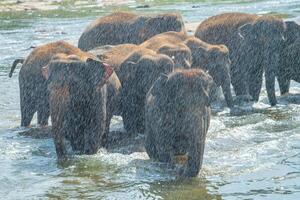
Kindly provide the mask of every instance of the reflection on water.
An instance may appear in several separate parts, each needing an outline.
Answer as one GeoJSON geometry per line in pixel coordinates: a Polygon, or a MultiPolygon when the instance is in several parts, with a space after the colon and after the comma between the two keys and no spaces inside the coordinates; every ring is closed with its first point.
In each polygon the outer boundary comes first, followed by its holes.
{"type": "MultiPolygon", "coordinates": [[[[61,199],[71,198],[94,199],[234,199],[300,199],[300,112],[299,99],[297,95],[279,99],[279,105],[274,108],[269,108],[265,90],[263,88],[261,100],[254,105],[254,110],[246,115],[238,116],[231,116],[227,110],[214,114],[207,138],[203,168],[197,178],[189,179],[180,179],[176,177],[176,171],[168,166],[151,161],[145,152],[138,152],[131,154],[121,154],[129,149],[119,148],[120,152],[114,152],[102,150],[95,156],[78,156],[72,161],[59,166],[56,162],[56,157],[53,141],[49,139],[33,139],[29,137],[18,135],[20,120],[18,79],[17,70],[11,80],[7,76],[12,62],[15,58],[24,57],[30,52],[30,47],[56,40],[63,39],[75,44],[79,36],[87,24],[97,16],[105,14],[113,10],[133,10],[139,5],[149,4],[151,8],[139,8],[137,12],[158,12],[174,10],[179,10],[186,21],[197,25],[202,20],[208,16],[227,11],[236,11],[256,13],[269,13],[286,17],[290,19],[298,19],[300,0],[290,0],[240,1],[199,1],[192,3],[185,1],[145,1],[130,1],[118,8],[113,5],[95,6],[98,1],[82,5],[73,3],[61,5],[64,9],[48,11],[35,11],[0,13],[0,92],[0,196],[9,199],[42,199],[46,198],[61,199]],[[288,105],[287,101],[295,103],[288,105]]],[[[115,131],[120,129],[121,123],[120,118],[115,118],[112,127],[115,131]]],[[[300,94],[300,84],[292,83],[291,92],[300,94]]]]}

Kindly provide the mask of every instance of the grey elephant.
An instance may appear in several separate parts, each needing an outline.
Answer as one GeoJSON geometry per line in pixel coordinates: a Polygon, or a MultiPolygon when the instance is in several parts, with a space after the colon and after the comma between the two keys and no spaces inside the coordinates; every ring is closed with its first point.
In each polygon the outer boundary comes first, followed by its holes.
{"type": "Polygon", "coordinates": [[[299,59],[299,49],[300,45],[299,41],[300,35],[300,25],[293,21],[287,21],[285,22],[286,26],[285,36],[286,40],[284,43],[280,56],[280,61],[279,68],[276,72],[276,75],[280,90],[281,95],[285,95],[285,94],[289,93],[290,84],[290,80],[293,80],[299,82],[300,78],[299,65],[300,64],[299,59]]]}
{"type": "Polygon", "coordinates": [[[298,38],[291,44],[284,48],[281,54],[281,60],[279,69],[277,72],[277,78],[279,85],[281,95],[285,95],[289,93],[290,83],[291,79],[297,82],[300,82],[300,68],[299,70],[300,62],[299,56],[300,44],[300,38],[298,38]]]}
{"type": "Polygon", "coordinates": [[[121,102],[122,116],[125,129],[131,134],[142,133],[144,132],[144,110],[146,94],[161,73],[165,73],[167,74],[173,71],[174,67],[174,63],[171,58],[163,54],[159,54],[152,50],[140,47],[140,46],[132,44],[120,44],[122,45],[117,45],[104,53],[101,47],[91,51],[95,54],[103,58],[105,62],[112,66],[120,80],[122,86],[121,93],[121,102]]]}
{"type": "Polygon", "coordinates": [[[124,44],[125,43],[139,44],[151,37],[162,32],[171,31],[186,32],[183,20],[180,14],[176,13],[169,13],[154,15],[153,16],[147,15],[140,15],[132,13],[120,12],[116,12],[106,16],[98,18],[89,25],[84,31],[80,37],[78,43],[78,47],[83,50],[87,51],[99,46],[108,45],[124,44]]]}
{"type": "MultiPolygon", "coordinates": [[[[188,34],[171,31],[159,34],[151,38],[140,45],[147,48],[154,49],[158,46],[168,45],[177,46],[179,47],[183,45],[189,48],[191,52],[191,59],[190,64],[192,68],[200,68],[208,72],[213,78],[217,87],[221,86],[226,102],[228,107],[232,108],[234,105],[230,85],[231,80],[230,73],[230,66],[229,51],[225,45],[212,45],[202,41],[194,36],[188,36],[188,34]]],[[[188,57],[179,57],[180,60],[183,59],[183,61],[177,61],[180,63],[187,62],[188,57]]],[[[177,58],[173,59],[176,61],[177,58]]]]}
{"type": "Polygon", "coordinates": [[[51,115],[52,129],[56,151],[59,160],[64,160],[71,154],[75,153],[82,154],[93,154],[97,152],[100,147],[106,146],[107,137],[109,132],[109,127],[112,116],[117,110],[118,99],[119,91],[121,86],[119,80],[111,67],[97,59],[96,57],[88,53],[76,55],[70,55],[61,53],[53,56],[46,66],[42,68],[43,76],[47,80],[49,95],[49,100],[51,115]]]}
{"type": "Polygon", "coordinates": [[[269,101],[272,106],[276,105],[277,102],[275,94],[275,75],[278,68],[280,53],[284,40],[285,24],[282,19],[272,16],[260,16],[255,14],[239,13],[226,13],[210,17],[202,22],[196,29],[195,36],[206,42],[214,44],[224,44],[228,47],[230,54],[230,58],[232,62],[230,71],[231,73],[231,81],[236,95],[251,95],[254,101],[258,101],[262,83],[262,76],[264,71],[265,73],[266,87],[269,101]]]}
{"type": "Polygon", "coordinates": [[[62,41],[50,43],[36,47],[28,56],[25,60],[23,59],[19,59],[15,60],[11,69],[9,76],[11,77],[15,68],[18,63],[23,63],[19,73],[20,102],[21,112],[21,126],[29,127],[32,119],[35,112],[37,112],[38,124],[43,126],[47,125],[50,113],[49,104],[48,98],[49,94],[47,90],[47,81],[43,77],[41,71],[42,67],[48,64],[53,55],[59,53],[74,54],[79,55],[84,53],[78,48],[73,46],[66,42],[62,41]]]}
{"type": "Polygon", "coordinates": [[[147,95],[145,110],[145,148],[150,158],[163,162],[171,163],[176,161],[176,157],[181,156],[187,157],[182,175],[187,176],[196,176],[202,165],[205,143],[206,136],[210,122],[210,103],[209,91],[213,83],[212,78],[206,73],[199,69],[191,69],[189,70],[176,70],[172,73],[168,75],[161,75],[150,90],[147,95]]]}

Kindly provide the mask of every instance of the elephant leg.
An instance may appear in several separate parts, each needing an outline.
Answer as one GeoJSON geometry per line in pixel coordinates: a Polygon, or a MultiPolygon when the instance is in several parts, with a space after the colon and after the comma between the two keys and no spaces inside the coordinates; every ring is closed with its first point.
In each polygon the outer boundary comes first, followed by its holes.
{"type": "Polygon", "coordinates": [[[50,107],[48,98],[43,98],[40,102],[37,109],[37,116],[38,124],[42,126],[46,126],[48,125],[48,121],[50,114],[50,107]]]}
{"type": "Polygon", "coordinates": [[[277,78],[279,85],[281,95],[284,95],[289,93],[290,83],[290,79],[286,77],[285,76],[280,74],[280,75],[277,76],[277,78]]]}
{"type": "Polygon", "coordinates": [[[170,163],[172,160],[172,155],[174,152],[173,146],[174,144],[174,140],[172,136],[165,135],[164,133],[169,132],[169,133],[173,131],[171,130],[167,130],[164,128],[160,129],[162,130],[157,130],[159,131],[157,135],[156,134],[157,139],[155,143],[156,145],[157,155],[157,159],[161,162],[170,163]]]}
{"type": "Polygon", "coordinates": [[[154,139],[154,134],[155,134],[151,128],[151,125],[147,125],[146,131],[147,129],[147,131],[145,139],[145,147],[146,151],[150,158],[155,160],[158,159],[158,154],[156,146],[155,137],[154,139]]]}
{"type": "Polygon", "coordinates": [[[170,153],[172,152],[166,151],[159,151],[158,156],[157,156],[159,161],[161,162],[170,163],[172,159],[171,160],[171,156],[170,153]]]}
{"type": "Polygon", "coordinates": [[[89,129],[89,130],[85,132],[84,139],[85,142],[84,147],[85,151],[83,151],[87,154],[92,154],[97,153],[98,150],[106,141],[109,129],[110,121],[110,120],[112,116],[110,111],[107,105],[107,86],[106,88],[105,86],[101,88],[101,92],[96,94],[97,95],[93,97],[93,101],[89,102],[87,106],[90,106],[90,109],[86,110],[86,116],[89,116],[88,117],[84,119],[88,125],[89,129]]]}
{"type": "Polygon", "coordinates": [[[230,81],[223,81],[225,82],[221,85],[223,94],[224,94],[225,99],[228,107],[231,108],[234,106],[233,99],[231,92],[230,81]]]}
{"type": "Polygon", "coordinates": [[[30,93],[24,91],[24,89],[20,89],[20,94],[21,118],[21,126],[26,127],[28,127],[30,124],[35,112],[36,112],[36,104],[35,97],[30,95],[30,93]]]}
{"type": "Polygon", "coordinates": [[[134,94],[130,95],[129,95],[122,98],[122,115],[124,127],[126,131],[130,134],[135,134],[138,132],[136,124],[139,119],[139,108],[137,104],[136,98],[134,94]]]}
{"type": "Polygon", "coordinates": [[[185,170],[184,169],[183,175],[188,177],[192,177],[197,176],[197,175],[199,172],[202,165],[203,155],[204,152],[203,152],[205,144],[205,142],[203,141],[198,140],[198,138],[193,138],[193,139],[190,143],[188,150],[188,158],[185,170]]]}
{"type": "Polygon", "coordinates": [[[155,160],[158,159],[158,155],[155,142],[153,137],[150,133],[150,135],[147,135],[145,142],[145,148],[150,158],[155,160]]]}
{"type": "Polygon", "coordinates": [[[237,63],[233,62],[230,70],[231,82],[236,95],[237,96],[243,95],[247,95],[248,93],[248,88],[246,84],[246,77],[245,66],[237,66],[237,63]]]}
{"type": "Polygon", "coordinates": [[[106,122],[105,129],[104,133],[101,139],[101,146],[103,147],[107,147],[108,137],[110,128],[111,118],[112,120],[112,115],[110,114],[111,115],[107,116],[106,122]]]}
{"type": "Polygon", "coordinates": [[[65,143],[66,145],[65,138],[62,133],[58,130],[53,130],[54,140],[55,147],[57,155],[59,161],[65,160],[67,157],[67,149],[65,143]]]}
{"type": "Polygon", "coordinates": [[[138,133],[144,133],[145,129],[144,119],[145,121],[144,113],[142,108],[144,108],[143,106],[141,109],[140,107],[137,115],[137,121],[135,122],[136,124],[136,129],[138,133]]]}
{"type": "Polygon", "coordinates": [[[242,75],[236,75],[237,77],[232,78],[232,85],[235,92],[236,96],[245,95],[249,94],[248,93],[248,88],[244,79],[245,77],[242,75]]]}
{"type": "Polygon", "coordinates": [[[248,76],[249,93],[252,97],[254,101],[258,101],[259,100],[259,96],[261,89],[262,85],[262,81],[263,69],[262,67],[257,67],[253,70],[249,71],[248,76]]]}
{"type": "Polygon", "coordinates": [[[127,106],[123,106],[123,110],[124,109],[122,113],[123,122],[125,130],[130,134],[134,134],[136,133],[136,129],[134,125],[134,122],[137,117],[135,117],[135,113],[133,112],[131,111],[133,110],[128,110],[129,109],[133,109],[134,108],[130,107],[129,108],[126,110],[125,110],[127,106]]]}

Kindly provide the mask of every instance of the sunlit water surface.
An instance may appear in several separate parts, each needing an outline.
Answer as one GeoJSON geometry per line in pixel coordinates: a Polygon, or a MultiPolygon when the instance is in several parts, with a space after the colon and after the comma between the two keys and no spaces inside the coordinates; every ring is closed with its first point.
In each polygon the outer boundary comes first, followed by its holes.
{"type": "MultiPolygon", "coordinates": [[[[63,199],[67,198],[94,199],[300,199],[300,106],[296,104],[287,104],[282,100],[280,105],[274,108],[268,107],[265,89],[263,89],[260,101],[254,105],[257,111],[243,116],[230,116],[227,109],[213,116],[207,139],[203,167],[198,177],[186,180],[176,178],[172,170],[161,164],[150,161],[146,153],[135,153],[128,155],[117,153],[109,153],[104,150],[93,156],[80,156],[64,166],[57,165],[54,145],[52,139],[33,139],[29,137],[19,136],[20,112],[19,104],[18,69],[10,80],[7,75],[14,59],[28,55],[30,51],[29,47],[61,39],[66,40],[75,44],[85,26],[96,17],[121,8],[113,6],[92,8],[88,11],[86,4],[82,10],[76,7],[50,14],[38,13],[9,14],[1,13],[0,30],[0,177],[0,199],[42,199],[46,198],[63,199]]],[[[186,22],[199,22],[209,16],[227,11],[237,11],[263,14],[268,13],[276,14],[289,19],[299,20],[300,0],[262,1],[244,1],[205,1],[198,3],[188,3],[181,1],[174,3],[155,1],[148,2],[150,8],[137,10],[141,12],[155,12],[179,10],[182,14],[186,22]]],[[[142,1],[129,1],[120,9],[129,10],[134,10],[137,5],[143,5],[142,1]]],[[[293,82],[291,92],[300,94],[300,85],[293,82]]],[[[118,117],[113,122],[112,129],[118,128],[122,122],[118,117]]]]}

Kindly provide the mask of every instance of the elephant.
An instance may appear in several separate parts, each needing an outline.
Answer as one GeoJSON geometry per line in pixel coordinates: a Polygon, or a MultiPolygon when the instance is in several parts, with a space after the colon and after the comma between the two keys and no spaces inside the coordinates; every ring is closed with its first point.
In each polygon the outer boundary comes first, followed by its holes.
{"type": "Polygon", "coordinates": [[[293,21],[287,21],[285,22],[286,26],[285,36],[286,40],[284,44],[280,53],[280,61],[279,68],[276,72],[276,75],[280,90],[281,95],[285,95],[289,93],[290,84],[290,80],[299,81],[299,74],[298,70],[299,62],[298,55],[299,47],[300,29],[300,25],[293,21]]]}
{"type": "Polygon", "coordinates": [[[117,110],[118,98],[121,85],[118,78],[111,67],[98,59],[94,55],[87,53],[74,55],[64,53],[60,53],[53,56],[46,66],[41,69],[43,75],[47,83],[49,94],[49,100],[52,125],[52,129],[57,156],[59,160],[66,160],[70,154],[76,153],[81,154],[96,154],[99,148],[106,145],[110,122],[113,115],[117,110]]]}
{"type": "Polygon", "coordinates": [[[103,52],[100,48],[90,51],[97,55],[104,58],[104,61],[113,67],[121,83],[122,87],[120,96],[121,102],[122,116],[125,130],[130,134],[143,133],[144,131],[144,110],[146,94],[154,82],[162,72],[167,74],[173,71],[174,67],[174,63],[171,58],[163,54],[158,54],[154,51],[149,49],[139,47],[138,45],[130,44],[120,44],[122,45],[117,45],[102,55],[103,52]]]}
{"type": "MultiPolygon", "coordinates": [[[[229,51],[225,45],[212,45],[202,41],[194,36],[188,36],[188,34],[171,31],[162,33],[152,37],[140,45],[147,48],[154,49],[158,46],[168,45],[178,46],[183,45],[189,48],[191,52],[192,60],[190,64],[192,68],[200,68],[208,72],[212,76],[217,87],[221,86],[228,107],[231,108],[234,106],[233,99],[231,92],[230,84],[231,80],[229,67],[231,62],[229,58],[229,51]]],[[[183,61],[178,62],[187,62],[186,59],[183,61]]]]}
{"type": "Polygon", "coordinates": [[[284,48],[281,54],[281,60],[279,69],[277,72],[277,78],[279,85],[281,95],[285,95],[289,93],[290,84],[290,80],[293,80],[297,82],[300,82],[300,68],[299,70],[300,62],[299,56],[300,46],[300,37],[297,39],[291,44],[284,48]]]}
{"type": "Polygon", "coordinates": [[[271,106],[275,106],[277,102],[275,94],[275,75],[278,68],[280,49],[281,49],[285,39],[284,34],[286,26],[282,19],[274,16],[260,16],[255,14],[239,13],[225,13],[219,15],[213,16],[203,21],[196,29],[195,36],[206,42],[213,44],[225,44],[228,48],[230,53],[231,65],[230,71],[232,84],[236,95],[251,95],[254,101],[258,101],[262,85],[262,77],[264,71],[265,73],[266,87],[269,101],[271,106]]]}
{"type": "Polygon", "coordinates": [[[37,112],[37,121],[39,125],[44,126],[48,125],[48,121],[50,113],[49,103],[48,98],[49,94],[47,90],[47,81],[43,77],[41,72],[41,68],[46,65],[50,60],[52,56],[58,53],[74,54],[79,55],[83,54],[84,52],[68,43],[63,41],[59,41],[50,43],[36,47],[29,55],[26,59],[16,59],[13,64],[10,72],[9,77],[11,77],[15,68],[18,63],[22,63],[23,64],[20,70],[19,75],[20,100],[21,114],[21,126],[28,127],[30,124],[32,119],[35,112],[37,112]]]}
{"type": "Polygon", "coordinates": [[[162,32],[171,31],[186,32],[182,17],[179,13],[169,13],[154,15],[140,15],[132,13],[122,12],[116,12],[99,18],[89,24],[80,37],[78,43],[78,47],[83,50],[86,51],[90,50],[99,46],[108,45],[114,45],[128,43],[139,44],[151,37],[162,32]]]}
{"type": "Polygon", "coordinates": [[[145,109],[145,149],[150,158],[162,162],[171,163],[175,161],[177,156],[186,156],[187,160],[182,175],[187,176],[196,176],[202,165],[206,136],[210,123],[210,102],[209,91],[213,84],[212,77],[200,69],[178,69],[167,75],[163,74],[159,77],[147,94],[145,109]]]}

